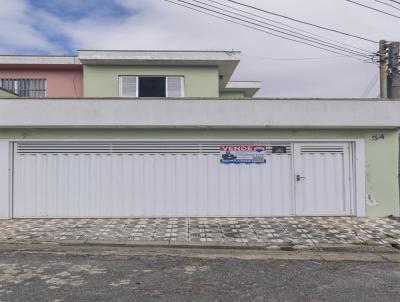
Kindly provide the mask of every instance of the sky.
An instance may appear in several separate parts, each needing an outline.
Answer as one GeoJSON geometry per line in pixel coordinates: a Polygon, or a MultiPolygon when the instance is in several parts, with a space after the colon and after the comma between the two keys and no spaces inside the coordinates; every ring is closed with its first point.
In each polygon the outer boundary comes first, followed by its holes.
{"type": "MultiPolygon", "coordinates": [[[[257,97],[313,97],[342,98],[377,97],[379,88],[377,83],[378,67],[374,64],[331,53],[302,44],[280,38],[177,6],[162,0],[0,0],[0,54],[27,54],[74,55],[77,49],[222,50],[242,50],[241,62],[231,80],[262,81],[262,87],[257,97]]],[[[237,0],[243,3],[284,15],[356,35],[366,37],[374,41],[385,39],[391,41],[400,41],[399,19],[366,9],[343,0],[237,0]]],[[[377,44],[322,30],[254,11],[254,13],[336,41],[360,48],[372,53],[378,50],[377,44]]],[[[383,5],[374,0],[358,0],[361,2],[400,16],[400,4],[397,9],[383,5]]],[[[200,0],[214,6],[216,0],[200,0]]],[[[222,0],[217,0],[229,5],[233,4],[222,0]]],[[[388,0],[383,0],[389,3],[395,4],[388,0]]]]}

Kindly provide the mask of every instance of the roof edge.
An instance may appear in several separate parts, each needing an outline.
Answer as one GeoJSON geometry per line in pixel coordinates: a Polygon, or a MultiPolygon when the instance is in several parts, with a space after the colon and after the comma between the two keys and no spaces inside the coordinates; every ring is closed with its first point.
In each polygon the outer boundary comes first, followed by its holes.
{"type": "Polygon", "coordinates": [[[76,56],[61,56],[51,55],[53,56],[47,55],[0,55],[0,65],[82,65],[78,57],[76,56]]]}
{"type": "Polygon", "coordinates": [[[248,98],[252,98],[261,88],[261,83],[263,82],[257,81],[230,81],[226,84],[225,88],[221,89],[221,91],[229,92],[230,91],[240,91],[244,92],[244,96],[248,98]]]}

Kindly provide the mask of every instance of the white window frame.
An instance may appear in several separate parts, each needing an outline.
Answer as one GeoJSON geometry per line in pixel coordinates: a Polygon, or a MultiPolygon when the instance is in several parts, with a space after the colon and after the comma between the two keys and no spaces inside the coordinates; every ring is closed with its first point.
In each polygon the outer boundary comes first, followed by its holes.
{"type": "Polygon", "coordinates": [[[178,98],[184,97],[185,95],[185,77],[183,76],[166,76],[166,98],[169,98],[168,91],[168,79],[171,78],[180,78],[181,82],[181,96],[178,98]]]}
{"type": "Polygon", "coordinates": [[[139,76],[133,75],[120,75],[119,78],[119,97],[134,98],[138,98],[139,96],[139,76]],[[123,77],[136,77],[136,96],[123,96],[123,77]]]}
{"type": "Polygon", "coordinates": [[[181,98],[185,96],[185,77],[182,75],[167,75],[169,76],[162,75],[164,76],[156,75],[119,75],[119,97],[134,98],[139,98],[139,78],[142,77],[160,77],[165,78],[166,82],[165,89],[165,98],[169,98],[168,93],[168,78],[172,78],[177,77],[181,79],[181,96],[178,98],[181,98]],[[122,82],[123,84],[122,78],[125,77],[136,77],[136,97],[128,96],[123,96],[122,93],[122,82]]]}

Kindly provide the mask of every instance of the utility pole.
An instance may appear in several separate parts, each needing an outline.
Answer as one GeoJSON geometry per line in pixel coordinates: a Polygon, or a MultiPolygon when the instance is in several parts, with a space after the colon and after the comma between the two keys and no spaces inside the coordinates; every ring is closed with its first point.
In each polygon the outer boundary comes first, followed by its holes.
{"type": "Polygon", "coordinates": [[[380,98],[385,99],[387,98],[388,86],[387,84],[388,72],[387,56],[386,52],[387,48],[387,44],[385,40],[381,40],[379,43],[379,53],[380,73],[380,98]]]}
{"type": "Polygon", "coordinates": [[[387,82],[388,92],[388,98],[393,99],[400,99],[400,42],[391,42],[388,46],[389,49],[388,54],[388,78],[387,82]]]}

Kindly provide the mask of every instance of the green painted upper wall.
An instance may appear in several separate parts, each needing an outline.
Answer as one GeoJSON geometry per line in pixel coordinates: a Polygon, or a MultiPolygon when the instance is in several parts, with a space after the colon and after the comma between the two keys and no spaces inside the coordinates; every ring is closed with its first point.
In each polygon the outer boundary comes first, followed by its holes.
{"type": "Polygon", "coordinates": [[[202,67],[186,66],[112,66],[90,65],[84,65],[84,97],[119,97],[119,75],[126,75],[149,76],[184,76],[185,90],[185,97],[219,97],[219,75],[217,67],[207,66],[202,67]]]}
{"type": "Polygon", "coordinates": [[[244,92],[245,91],[220,91],[220,98],[229,99],[234,99],[243,98],[245,97],[244,92]]]}

